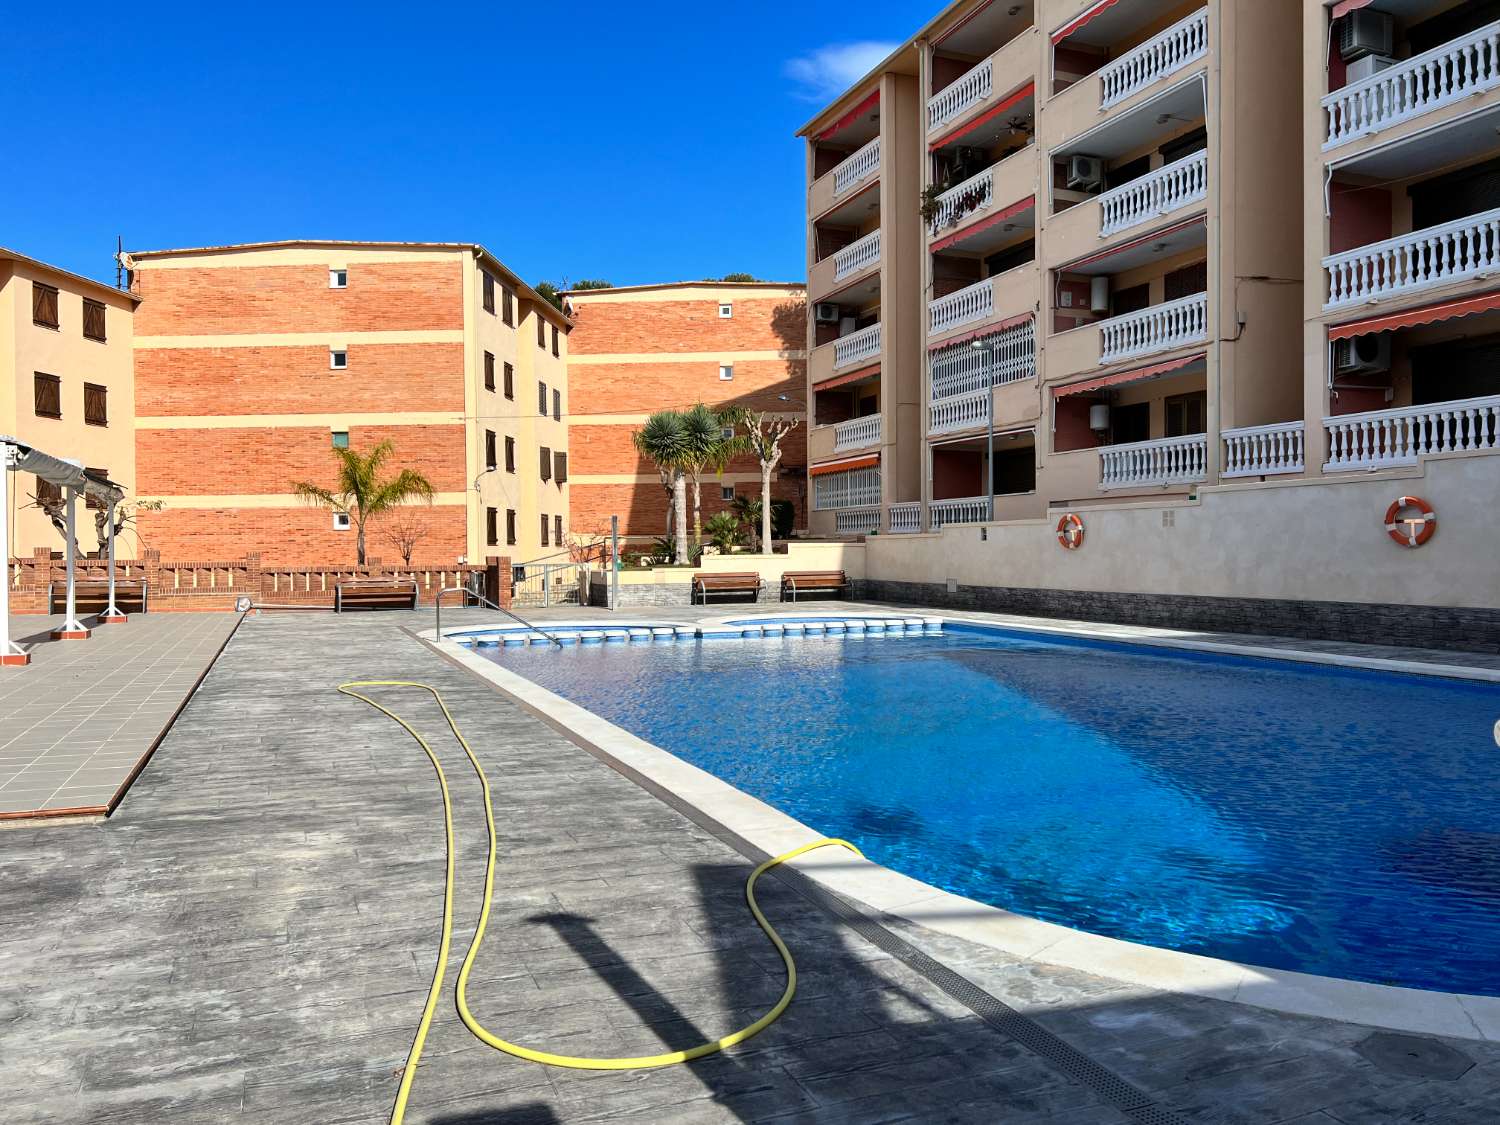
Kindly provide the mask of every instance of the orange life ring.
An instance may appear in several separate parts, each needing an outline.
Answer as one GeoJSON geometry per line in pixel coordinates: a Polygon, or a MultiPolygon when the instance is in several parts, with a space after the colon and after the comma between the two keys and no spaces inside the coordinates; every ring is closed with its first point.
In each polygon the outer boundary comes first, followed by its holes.
{"type": "Polygon", "coordinates": [[[1385,528],[1392,539],[1403,547],[1416,548],[1426,543],[1433,536],[1436,526],[1436,517],[1433,509],[1423,498],[1412,496],[1400,496],[1392,503],[1385,514],[1385,528]],[[1419,515],[1413,518],[1397,519],[1406,508],[1416,508],[1419,515]]]}
{"type": "Polygon", "coordinates": [[[1061,517],[1057,524],[1056,533],[1060,545],[1066,550],[1077,550],[1083,543],[1085,531],[1081,518],[1076,513],[1067,513],[1061,517]]]}

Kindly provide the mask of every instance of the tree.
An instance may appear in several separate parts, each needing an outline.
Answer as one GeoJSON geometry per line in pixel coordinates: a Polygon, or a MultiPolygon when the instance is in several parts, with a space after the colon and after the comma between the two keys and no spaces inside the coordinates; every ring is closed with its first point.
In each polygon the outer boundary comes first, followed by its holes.
{"type": "Polygon", "coordinates": [[[537,283],[534,288],[538,295],[561,311],[563,307],[562,292],[614,288],[611,282],[599,279],[584,279],[571,284],[565,276],[562,281],[556,284],[545,280],[537,283]]]}
{"type": "Polygon", "coordinates": [[[759,537],[761,527],[763,502],[760,498],[756,498],[745,495],[736,495],[732,503],[732,510],[750,531],[752,551],[760,552],[759,537]]]}
{"type": "Polygon", "coordinates": [[[421,519],[415,511],[407,509],[395,511],[387,522],[385,538],[397,551],[405,565],[410,566],[415,549],[420,542],[429,537],[430,530],[426,522],[421,519]]]}
{"type": "Polygon", "coordinates": [[[731,419],[722,412],[717,412],[700,403],[681,414],[690,442],[690,451],[684,467],[691,481],[693,490],[693,522],[695,547],[702,548],[701,498],[701,479],[705,471],[722,472],[732,458],[746,449],[743,439],[735,434],[731,419]]]}
{"type": "Polygon", "coordinates": [[[675,559],[681,563],[689,558],[687,536],[686,474],[693,452],[692,439],[682,414],[672,410],[662,410],[650,415],[640,429],[632,435],[633,443],[640,454],[654,464],[671,493],[675,559]]]}
{"type": "Polygon", "coordinates": [[[752,274],[742,272],[725,274],[720,280],[727,283],[753,283],[761,280],[752,274]]]}
{"type": "Polygon", "coordinates": [[[732,408],[724,414],[736,429],[743,428],[745,448],[755,455],[760,464],[762,481],[761,516],[761,542],[765,551],[770,551],[772,546],[771,511],[772,507],[771,488],[772,475],[782,456],[781,441],[799,425],[799,418],[779,416],[764,411],[758,412],[741,406],[732,408]]]}
{"type": "Polygon", "coordinates": [[[348,447],[332,449],[338,464],[337,488],[331,489],[304,481],[291,482],[292,491],[305,502],[347,515],[355,526],[358,565],[366,564],[366,527],[369,520],[414,499],[432,500],[434,488],[422,474],[410,468],[403,469],[395,476],[383,477],[381,471],[394,452],[394,445],[388,440],[383,440],[366,455],[348,447]]]}

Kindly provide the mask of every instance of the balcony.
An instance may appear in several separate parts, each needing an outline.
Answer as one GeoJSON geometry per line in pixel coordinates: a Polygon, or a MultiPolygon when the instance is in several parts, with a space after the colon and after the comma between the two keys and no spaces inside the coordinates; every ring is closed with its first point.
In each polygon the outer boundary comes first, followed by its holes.
{"type": "Polygon", "coordinates": [[[882,426],[882,416],[878,413],[836,424],[832,427],[834,431],[833,453],[841,453],[879,444],[881,440],[882,426]]]}
{"type": "Polygon", "coordinates": [[[935,531],[946,525],[953,524],[980,523],[989,521],[992,502],[990,497],[981,496],[954,499],[934,500],[928,505],[930,528],[935,531]]]}
{"type": "Polygon", "coordinates": [[[881,232],[876,230],[845,247],[834,255],[833,279],[836,283],[879,264],[881,256],[881,232]]]}
{"type": "Polygon", "coordinates": [[[993,59],[987,58],[928,100],[928,127],[930,133],[961,115],[968,109],[990,96],[993,91],[993,59]]]}
{"type": "Polygon", "coordinates": [[[1414,464],[1421,456],[1459,452],[1493,451],[1500,447],[1500,395],[1334,416],[1322,419],[1328,436],[1328,457],[1324,471],[1371,469],[1414,464]]]}
{"type": "Polygon", "coordinates": [[[1108,364],[1203,342],[1208,338],[1207,325],[1208,293],[1199,293],[1099,322],[1100,351],[1099,364],[1108,364]]]}
{"type": "Polygon", "coordinates": [[[960,328],[974,328],[992,320],[1002,320],[1035,308],[1040,284],[1037,264],[1031,262],[977,282],[929,302],[928,336],[932,339],[960,328]]]}
{"type": "Polygon", "coordinates": [[[833,366],[836,371],[862,363],[878,361],[881,353],[882,339],[882,325],[877,323],[833,341],[833,366]]]}
{"type": "Polygon", "coordinates": [[[918,533],[922,530],[920,502],[905,502],[890,505],[888,509],[888,529],[891,534],[909,534],[918,533]]]}
{"type": "Polygon", "coordinates": [[[1099,489],[1104,490],[1145,486],[1165,486],[1203,481],[1206,476],[1207,438],[1205,433],[1099,447],[1100,478],[1099,489]]]}
{"type": "Polygon", "coordinates": [[[1208,192],[1208,152],[1201,150],[1098,196],[1099,218],[1099,237],[1104,238],[1155,220],[1179,208],[1206,199],[1208,192]]]}
{"type": "Polygon", "coordinates": [[[1208,11],[1206,6],[1107,64],[1098,71],[1100,90],[1099,109],[1106,110],[1124,101],[1145,88],[1175,73],[1207,53],[1208,45],[1207,31],[1208,11]]]}
{"type": "Polygon", "coordinates": [[[877,507],[866,507],[865,508],[838,510],[835,514],[835,529],[838,534],[866,534],[877,531],[881,523],[881,510],[877,507]]]}
{"type": "Polygon", "coordinates": [[[1331,93],[1321,99],[1326,121],[1325,151],[1374,134],[1500,85],[1500,22],[1487,25],[1331,93]]]}
{"type": "Polygon", "coordinates": [[[1327,257],[1323,263],[1327,275],[1328,295],[1324,308],[1328,309],[1401,296],[1468,279],[1482,277],[1500,267],[1500,208],[1438,226],[1424,229],[1327,257]]]}
{"type": "Polygon", "coordinates": [[[878,181],[881,163],[881,139],[877,136],[814,180],[809,190],[809,214],[815,217],[820,216],[842,201],[853,196],[857,190],[878,181]]]}
{"type": "Polygon", "coordinates": [[[929,405],[929,416],[928,431],[930,435],[940,435],[987,424],[992,406],[992,394],[988,387],[980,390],[936,400],[929,405]]]}
{"type": "Polygon", "coordinates": [[[927,106],[927,132],[930,139],[951,130],[996,102],[996,94],[1005,95],[1025,87],[1035,75],[1037,47],[1035,29],[1031,28],[1017,35],[954,81],[930,97],[927,106]]]}
{"type": "Polygon", "coordinates": [[[1033,377],[1035,373],[1035,320],[1029,319],[1023,323],[984,338],[982,348],[963,344],[935,352],[931,357],[931,395],[933,400],[968,394],[986,388],[1033,377]]]}
{"type": "Polygon", "coordinates": [[[872,508],[880,503],[880,469],[872,467],[840,472],[830,472],[813,477],[813,506],[815,511],[836,510],[854,508],[872,508]]]}
{"type": "Polygon", "coordinates": [[[1304,422],[1294,421],[1220,431],[1224,452],[1223,465],[1219,474],[1221,478],[1254,477],[1298,473],[1304,471],[1304,422]]]}

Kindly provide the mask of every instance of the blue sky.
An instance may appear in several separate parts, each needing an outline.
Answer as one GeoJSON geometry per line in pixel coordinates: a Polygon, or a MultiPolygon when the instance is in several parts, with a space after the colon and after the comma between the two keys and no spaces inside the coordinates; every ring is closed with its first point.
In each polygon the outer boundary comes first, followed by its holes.
{"type": "Polygon", "coordinates": [[[602,277],[622,285],[747,271],[776,281],[803,278],[803,155],[793,133],[825,100],[939,7],[879,0],[860,5],[772,0],[751,5],[576,3],[525,6],[502,2],[483,5],[99,5],[10,4],[0,91],[7,109],[7,152],[23,158],[0,182],[0,245],[112,282],[115,234],[136,249],[295,238],[481,241],[529,281],[602,277]]]}

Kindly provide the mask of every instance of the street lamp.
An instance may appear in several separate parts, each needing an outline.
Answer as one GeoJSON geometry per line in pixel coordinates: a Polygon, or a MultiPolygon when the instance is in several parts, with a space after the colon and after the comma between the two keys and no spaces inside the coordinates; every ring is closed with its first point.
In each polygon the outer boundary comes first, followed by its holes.
{"type": "Polygon", "coordinates": [[[993,454],[994,448],[993,409],[992,395],[995,347],[991,342],[975,339],[969,346],[986,355],[984,390],[987,397],[986,404],[987,432],[986,438],[985,483],[985,492],[987,500],[988,522],[994,522],[995,511],[994,506],[993,454]]]}

